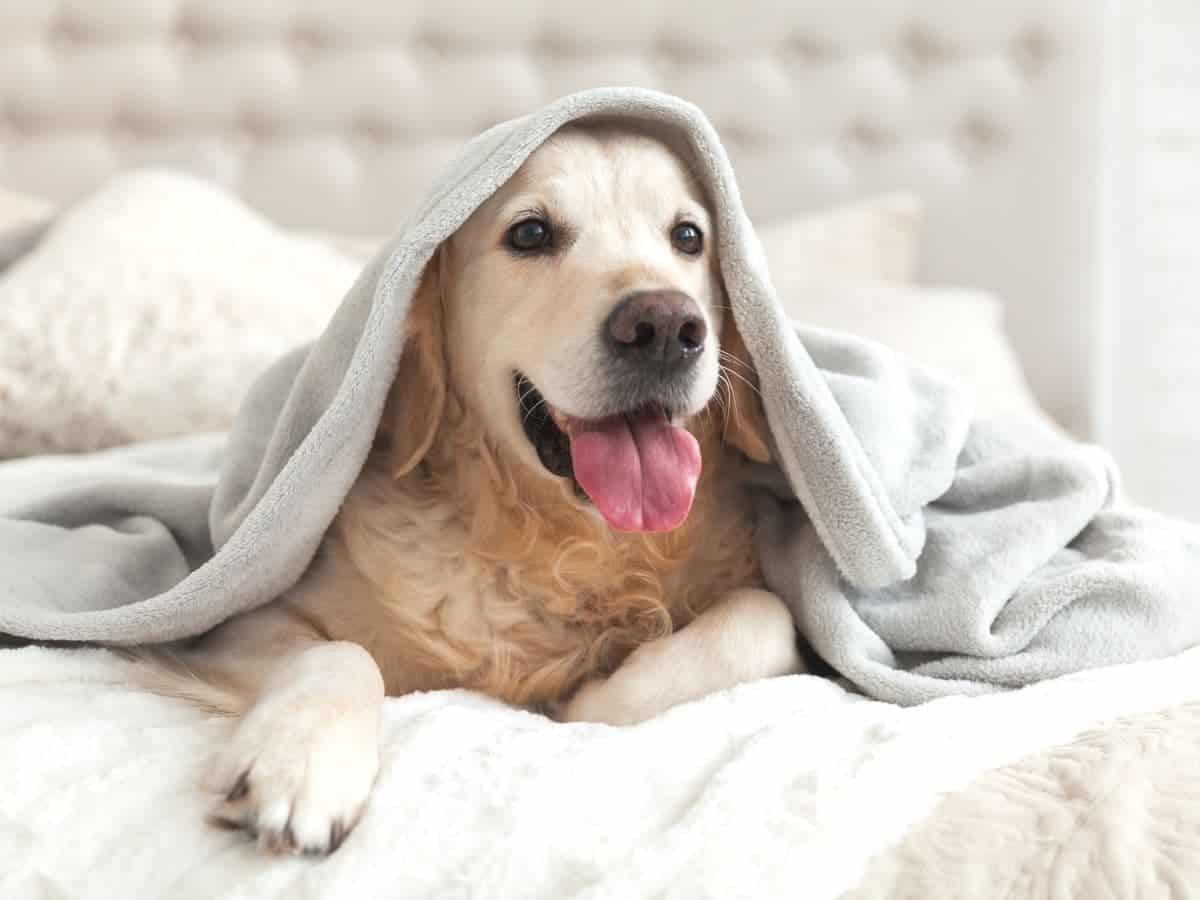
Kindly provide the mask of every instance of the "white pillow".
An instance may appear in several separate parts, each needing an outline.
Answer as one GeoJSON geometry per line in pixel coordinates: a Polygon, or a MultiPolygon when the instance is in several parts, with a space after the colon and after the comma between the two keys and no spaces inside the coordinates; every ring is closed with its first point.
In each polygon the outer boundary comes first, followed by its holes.
{"type": "Polygon", "coordinates": [[[34,197],[0,188],[0,273],[14,260],[25,253],[41,235],[49,222],[52,214],[50,205],[34,197]]]}
{"type": "Polygon", "coordinates": [[[57,219],[38,245],[0,275],[0,457],[49,452],[86,451],[132,441],[227,428],[247,385],[271,360],[319,333],[361,266],[319,243],[287,235],[214,186],[187,176],[147,172],[122,176],[57,219]]]}
{"type": "Polygon", "coordinates": [[[832,277],[871,278],[909,284],[914,278],[923,226],[923,208],[915,196],[905,193],[880,195],[814,215],[802,215],[758,226],[757,230],[768,260],[773,280],[786,282],[796,275],[832,277]]]}
{"type": "Polygon", "coordinates": [[[783,305],[793,319],[832,330],[850,332],[889,346],[927,367],[940,370],[973,391],[979,415],[1017,415],[1049,422],[1025,379],[1014,348],[1004,329],[1002,302],[984,292],[962,288],[914,286],[857,278],[776,277],[773,267],[772,276],[783,305]]]}
{"type": "MultiPolygon", "coordinates": [[[[334,243],[291,234],[262,219],[224,191],[188,176],[144,171],[119,177],[57,218],[41,242],[0,276],[0,458],[47,452],[87,451],[132,441],[227,428],[248,385],[263,368],[288,349],[317,335],[379,241],[333,237],[334,243]]],[[[887,197],[764,227],[762,237],[781,265],[809,271],[899,278],[910,271],[918,239],[919,215],[912,199],[887,197]]]]}

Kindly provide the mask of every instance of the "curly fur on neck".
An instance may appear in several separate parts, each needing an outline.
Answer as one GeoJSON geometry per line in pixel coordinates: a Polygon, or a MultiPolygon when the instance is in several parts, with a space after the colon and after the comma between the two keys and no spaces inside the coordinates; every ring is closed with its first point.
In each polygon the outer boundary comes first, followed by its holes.
{"type": "Polygon", "coordinates": [[[715,414],[700,416],[697,429],[705,462],[693,509],[684,525],[668,534],[616,533],[575,497],[567,484],[529,471],[497,448],[451,390],[437,432],[418,465],[400,479],[392,478],[389,443],[381,440],[339,516],[314,577],[334,563],[352,566],[372,604],[389,610],[389,634],[357,635],[358,628],[335,628],[332,636],[374,643],[390,688],[459,686],[478,690],[514,703],[540,705],[563,701],[587,676],[611,671],[634,648],[680,628],[731,588],[761,585],[750,514],[729,472],[731,448],[723,445],[715,414]]]}
{"type": "Polygon", "coordinates": [[[704,464],[691,513],[683,525],[667,534],[617,533],[574,495],[570,485],[512,459],[487,433],[452,382],[445,361],[442,305],[431,277],[410,314],[410,337],[374,450],[322,546],[321,554],[290,602],[329,636],[363,643],[379,663],[390,693],[441,687],[465,687],[524,705],[553,705],[566,699],[586,677],[611,672],[631,651],[686,624],[732,589],[761,586],[751,510],[732,469],[742,453],[761,460],[768,454],[753,370],[731,320],[722,339],[723,391],[691,425],[700,442],[704,464]]]}

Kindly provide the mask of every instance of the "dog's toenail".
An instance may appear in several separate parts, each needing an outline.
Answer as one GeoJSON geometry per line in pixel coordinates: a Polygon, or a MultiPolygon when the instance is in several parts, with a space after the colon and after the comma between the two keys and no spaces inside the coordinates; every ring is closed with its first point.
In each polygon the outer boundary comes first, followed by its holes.
{"type": "Polygon", "coordinates": [[[239,830],[243,828],[243,823],[235,819],[217,814],[212,814],[207,817],[207,822],[212,826],[224,830],[239,830]]]}
{"type": "Polygon", "coordinates": [[[329,842],[330,848],[330,852],[336,851],[344,840],[347,832],[344,823],[339,819],[334,821],[331,825],[329,842]]]}
{"type": "Polygon", "coordinates": [[[249,793],[248,776],[248,770],[240,775],[226,796],[226,801],[232,803],[241,799],[249,793]]]}

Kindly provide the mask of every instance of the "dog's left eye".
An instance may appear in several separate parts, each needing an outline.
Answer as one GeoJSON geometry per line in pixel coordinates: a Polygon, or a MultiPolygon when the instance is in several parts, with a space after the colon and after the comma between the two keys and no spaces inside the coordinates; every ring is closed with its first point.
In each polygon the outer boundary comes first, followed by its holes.
{"type": "Polygon", "coordinates": [[[546,221],[535,218],[530,218],[518,222],[509,229],[507,237],[508,244],[511,248],[520,252],[533,252],[546,248],[550,243],[552,234],[550,226],[546,221]]]}
{"type": "Polygon", "coordinates": [[[690,222],[680,222],[673,227],[671,233],[671,240],[674,247],[681,252],[688,255],[697,255],[701,252],[703,245],[703,236],[698,226],[690,222]]]}

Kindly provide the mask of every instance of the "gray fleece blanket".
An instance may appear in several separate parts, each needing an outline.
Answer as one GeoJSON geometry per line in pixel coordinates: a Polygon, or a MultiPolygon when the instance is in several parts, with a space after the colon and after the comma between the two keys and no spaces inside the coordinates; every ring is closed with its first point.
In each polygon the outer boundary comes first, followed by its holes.
{"type": "Polygon", "coordinates": [[[366,267],[321,338],[281,359],[253,387],[230,434],[143,445],[83,457],[37,458],[0,464],[0,631],[25,639],[122,644],[159,642],[194,635],[279,595],[301,576],[364,461],[403,349],[406,311],[424,265],[437,247],[554,131],[572,120],[613,116],[661,135],[694,167],[715,208],[721,269],[734,314],[757,371],[779,462],[751,478],[761,518],[761,559],[770,584],[788,602],[806,639],[845,679],[872,696],[902,703],[1013,687],[1087,667],[1165,656],[1200,640],[1200,606],[1191,594],[1200,577],[1200,536],[1194,528],[1121,505],[1114,465],[1105,453],[1020,422],[975,422],[957,389],[876,344],[790,324],[776,298],[759,243],[742,207],[732,170],[716,134],[699,109],[674,98],[636,89],[605,89],[572,95],[524,118],[491,129],[468,144],[392,242],[366,267]]]}

